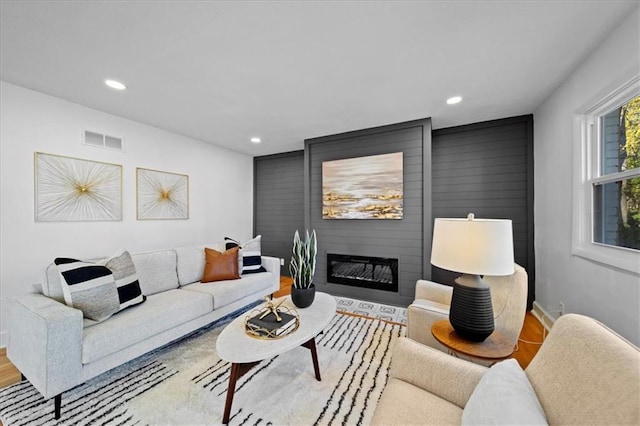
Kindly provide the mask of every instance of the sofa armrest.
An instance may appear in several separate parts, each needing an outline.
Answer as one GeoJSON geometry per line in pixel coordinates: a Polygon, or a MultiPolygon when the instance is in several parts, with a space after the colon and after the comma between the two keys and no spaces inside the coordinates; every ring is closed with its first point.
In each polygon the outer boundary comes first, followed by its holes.
{"type": "Polygon", "coordinates": [[[46,399],[60,394],[81,382],[82,365],[81,361],[83,326],[82,312],[41,294],[29,294],[7,300],[9,337],[7,351],[7,356],[18,369],[46,399]]]}
{"type": "Polygon", "coordinates": [[[274,276],[274,280],[272,284],[272,292],[277,292],[280,288],[280,267],[281,269],[280,259],[275,257],[266,256],[262,255],[262,265],[267,271],[272,272],[274,276]]]}
{"type": "Polygon", "coordinates": [[[392,357],[390,376],[402,380],[440,397],[460,407],[464,408],[471,394],[488,368],[451,356],[415,342],[407,338],[400,338],[396,343],[392,357]]]}
{"type": "Polygon", "coordinates": [[[450,306],[453,291],[453,287],[425,280],[419,280],[416,282],[415,299],[424,299],[433,301],[445,305],[450,306]]]}

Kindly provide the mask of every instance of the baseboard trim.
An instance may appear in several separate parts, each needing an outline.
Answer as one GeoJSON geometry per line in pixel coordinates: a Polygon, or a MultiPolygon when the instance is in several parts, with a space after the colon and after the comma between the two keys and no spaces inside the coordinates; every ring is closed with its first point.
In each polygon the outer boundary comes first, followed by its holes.
{"type": "Polygon", "coordinates": [[[534,317],[536,317],[546,330],[549,331],[555,322],[556,319],[545,310],[535,301],[533,303],[533,308],[531,312],[534,317]]]}

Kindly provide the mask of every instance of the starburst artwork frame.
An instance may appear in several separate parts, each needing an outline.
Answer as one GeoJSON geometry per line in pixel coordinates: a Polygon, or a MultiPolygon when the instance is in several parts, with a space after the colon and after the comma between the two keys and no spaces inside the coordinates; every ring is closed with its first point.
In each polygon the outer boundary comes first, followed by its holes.
{"type": "Polygon", "coordinates": [[[137,220],[164,220],[189,219],[189,176],[185,175],[142,168],[136,168],[137,195],[137,220]]]}
{"type": "Polygon", "coordinates": [[[122,166],[114,164],[38,152],[34,152],[35,209],[35,222],[42,222],[116,221],[122,221],[122,166]]]}

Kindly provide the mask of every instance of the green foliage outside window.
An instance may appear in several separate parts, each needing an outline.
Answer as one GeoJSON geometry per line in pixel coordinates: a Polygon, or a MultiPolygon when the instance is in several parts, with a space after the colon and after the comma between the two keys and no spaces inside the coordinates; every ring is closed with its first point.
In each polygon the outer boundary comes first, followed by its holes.
{"type": "MultiPolygon", "coordinates": [[[[635,177],[621,182],[620,201],[621,210],[618,220],[618,246],[640,249],[640,177],[635,177]]],[[[620,108],[619,157],[621,171],[640,168],[640,97],[639,95],[620,108]]]]}

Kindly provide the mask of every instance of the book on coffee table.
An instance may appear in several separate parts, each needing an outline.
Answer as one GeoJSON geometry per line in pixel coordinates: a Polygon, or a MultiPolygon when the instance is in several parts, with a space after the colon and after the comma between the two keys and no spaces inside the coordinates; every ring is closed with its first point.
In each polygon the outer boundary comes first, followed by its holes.
{"type": "Polygon", "coordinates": [[[257,314],[247,319],[245,324],[247,332],[253,335],[264,337],[281,337],[287,334],[297,328],[298,322],[298,317],[292,314],[285,312],[277,312],[281,319],[279,322],[274,313],[270,312],[264,316],[263,310],[257,314]]]}

